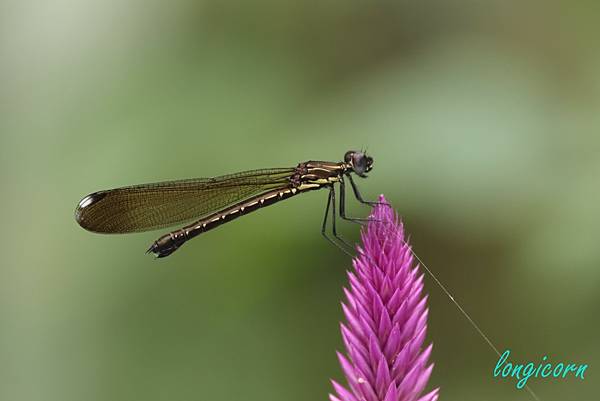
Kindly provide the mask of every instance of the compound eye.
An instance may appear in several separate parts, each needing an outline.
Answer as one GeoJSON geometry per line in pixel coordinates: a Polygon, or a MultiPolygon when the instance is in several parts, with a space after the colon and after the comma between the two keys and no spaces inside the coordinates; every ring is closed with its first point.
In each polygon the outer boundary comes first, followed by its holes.
{"type": "Polygon", "coordinates": [[[353,151],[348,151],[345,153],[344,160],[346,163],[350,163],[352,161],[354,153],[356,153],[353,151]]]}
{"type": "Polygon", "coordinates": [[[373,158],[368,156],[366,158],[366,170],[367,172],[371,170],[372,168],[373,162],[373,158]]]}
{"type": "Polygon", "coordinates": [[[367,163],[367,159],[363,153],[354,153],[353,156],[353,161],[352,163],[354,171],[359,175],[363,175],[366,171],[368,166],[367,163]]]}

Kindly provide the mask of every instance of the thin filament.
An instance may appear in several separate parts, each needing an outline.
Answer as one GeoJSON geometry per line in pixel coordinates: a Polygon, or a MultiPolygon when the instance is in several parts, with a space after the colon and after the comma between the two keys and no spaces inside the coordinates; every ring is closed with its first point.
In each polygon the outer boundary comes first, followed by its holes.
{"type": "MultiPolygon", "coordinates": [[[[429,275],[442,290],[444,293],[458,309],[461,313],[495,353],[499,357],[502,355],[494,344],[484,332],[456,300],[450,292],[422,260],[413,250],[411,246],[402,238],[398,237],[408,248],[411,253],[425,270],[429,275]]],[[[529,386],[528,384],[524,384],[526,389],[535,401],[540,401],[540,398],[536,394],[529,386]]],[[[359,249],[359,253],[367,257],[369,256],[365,254],[359,249]]],[[[388,223],[381,221],[375,221],[378,223],[388,223]]],[[[394,232],[395,236],[399,234],[394,232]]],[[[391,207],[388,203],[387,205],[391,207]]]]}

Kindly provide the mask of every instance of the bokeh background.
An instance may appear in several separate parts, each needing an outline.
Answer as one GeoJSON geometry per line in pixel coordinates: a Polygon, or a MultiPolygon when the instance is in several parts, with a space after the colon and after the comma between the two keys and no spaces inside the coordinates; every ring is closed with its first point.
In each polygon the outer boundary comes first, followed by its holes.
{"type": "MultiPolygon", "coordinates": [[[[287,401],[326,400],[330,378],[342,379],[334,351],[340,348],[340,300],[350,259],[323,240],[319,233],[326,193],[308,193],[238,220],[191,242],[167,260],[154,260],[143,252],[163,231],[124,236],[99,236],[80,229],[72,218],[75,205],[85,194],[101,189],[167,179],[218,175],[252,168],[290,166],[307,159],[340,160],[346,150],[366,148],[376,161],[370,177],[359,182],[367,198],[384,193],[403,217],[415,249],[501,350],[509,347],[518,361],[538,361],[545,354],[552,360],[590,364],[585,380],[529,381],[542,400],[596,400],[600,386],[594,372],[599,365],[600,193],[600,18],[598,2],[439,1],[252,1],[1,1],[0,5],[0,176],[2,191],[0,246],[0,400],[136,400],[287,401]]],[[[441,400],[528,400],[529,394],[491,376],[497,358],[429,277],[430,313],[428,341],[433,341],[435,368],[428,388],[441,386],[441,400]]],[[[349,240],[358,238],[358,226],[343,223],[341,231],[349,240]]],[[[351,202],[352,215],[367,215],[368,209],[351,202]]]]}

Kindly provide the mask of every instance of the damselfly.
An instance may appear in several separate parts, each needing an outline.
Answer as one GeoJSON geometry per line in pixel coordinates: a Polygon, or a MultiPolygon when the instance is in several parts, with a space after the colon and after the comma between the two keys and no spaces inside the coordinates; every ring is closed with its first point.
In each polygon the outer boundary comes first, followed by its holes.
{"type": "Polygon", "coordinates": [[[362,220],[348,217],[345,210],[345,178],[349,181],[357,200],[365,204],[373,204],[363,199],[353,179],[352,173],[364,178],[372,168],[373,159],[361,151],[347,151],[342,162],[310,161],[299,163],[295,168],[278,168],[254,170],[217,177],[180,180],[124,187],[92,193],[81,200],[76,208],[75,217],[78,223],[87,230],[100,233],[126,233],[148,231],[196,220],[191,224],[164,235],[154,242],[148,250],[158,257],[166,257],[178,249],[188,240],[241,216],[304,192],[325,188],[330,190],[321,232],[330,241],[339,246],[326,232],[328,217],[331,209],[332,233],[336,239],[347,245],[338,235],[336,229],[336,190],[334,184],[340,183],[339,214],[343,219],[355,221],[362,220]]]}

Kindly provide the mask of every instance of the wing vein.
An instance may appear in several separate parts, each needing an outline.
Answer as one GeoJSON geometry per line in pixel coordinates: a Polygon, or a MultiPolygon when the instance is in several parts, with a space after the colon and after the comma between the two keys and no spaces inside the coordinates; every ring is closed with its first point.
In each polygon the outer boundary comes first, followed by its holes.
{"type": "Polygon", "coordinates": [[[100,191],[90,195],[82,200],[76,210],[76,218],[80,225],[88,230],[103,233],[122,233],[146,231],[166,227],[200,218],[238,202],[276,188],[286,188],[291,184],[289,179],[294,172],[292,168],[254,170],[212,178],[201,178],[162,182],[123,187],[105,191],[100,191]]]}

